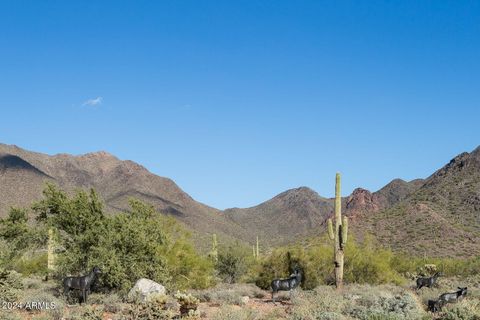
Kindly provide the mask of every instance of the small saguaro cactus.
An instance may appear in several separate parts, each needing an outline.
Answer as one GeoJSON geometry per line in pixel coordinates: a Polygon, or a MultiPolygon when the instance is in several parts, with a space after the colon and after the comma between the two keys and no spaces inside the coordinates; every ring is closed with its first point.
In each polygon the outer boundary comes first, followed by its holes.
{"type": "Polygon", "coordinates": [[[257,235],[256,240],[256,254],[255,256],[257,260],[259,257],[259,238],[257,235]]]}
{"type": "Polygon", "coordinates": [[[218,246],[216,234],[213,234],[212,241],[212,249],[209,255],[212,260],[216,263],[218,260],[218,246]]]}
{"type": "Polygon", "coordinates": [[[336,177],[335,200],[335,229],[333,228],[333,224],[332,219],[328,219],[328,234],[330,239],[334,241],[334,258],[335,274],[336,286],[339,290],[343,285],[343,277],[344,255],[344,249],[347,241],[348,233],[348,219],[345,215],[342,220],[341,207],[341,184],[340,173],[336,173],[336,177]]]}
{"type": "Polygon", "coordinates": [[[51,272],[55,271],[55,267],[56,253],[55,255],[56,249],[56,245],[54,237],[55,237],[54,232],[52,228],[49,228],[48,231],[47,252],[47,272],[46,279],[47,281],[51,272]]]}
{"type": "Polygon", "coordinates": [[[252,245],[253,257],[255,260],[256,258],[256,254],[255,245],[252,245]]]}

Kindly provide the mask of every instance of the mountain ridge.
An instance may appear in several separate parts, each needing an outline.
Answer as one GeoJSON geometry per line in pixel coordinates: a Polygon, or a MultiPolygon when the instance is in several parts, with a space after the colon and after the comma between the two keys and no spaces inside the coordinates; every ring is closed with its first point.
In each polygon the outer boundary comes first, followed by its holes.
{"type": "MultiPolygon", "coordinates": [[[[110,211],[127,210],[129,197],[135,197],[151,204],[158,210],[174,217],[189,227],[201,239],[204,247],[209,245],[210,234],[217,233],[221,238],[231,241],[237,240],[253,244],[257,235],[265,247],[287,244],[302,238],[324,234],[325,222],[333,213],[333,198],[325,198],[306,186],[287,190],[253,207],[219,210],[197,201],[181,189],[173,180],[153,174],[145,167],[130,160],[121,160],[106,151],[91,152],[81,155],[73,155],[62,153],[51,155],[28,151],[16,146],[0,144],[0,216],[5,215],[10,205],[27,206],[39,199],[45,182],[53,182],[70,193],[79,188],[95,188],[103,198],[110,211]]],[[[475,239],[480,231],[480,146],[471,152],[461,153],[444,166],[425,179],[416,179],[409,181],[394,179],[375,192],[358,187],[349,195],[342,198],[342,212],[353,220],[351,231],[361,239],[367,233],[373,235],[386,246],[409,253],[420,248],[432,249],[435,255],[445,255],[445,247],[434,245],[425,233],[427,229],[433,234],[441,232],[450,235],[460,235],[466,239],[475,239]],[[422,224],[410,224],[407,219],[419,220],[422,224]],[[434,227],[425,229],[424,225],[434,221],[434,227]],[[407,245],[401,244],[413,243],[411,251],[407,245]]],[[[468,240],[475,245],[464,243],[464,249],[458,251],[460,255],[467,255],[477,249],[477,242],[468,240]]]]}

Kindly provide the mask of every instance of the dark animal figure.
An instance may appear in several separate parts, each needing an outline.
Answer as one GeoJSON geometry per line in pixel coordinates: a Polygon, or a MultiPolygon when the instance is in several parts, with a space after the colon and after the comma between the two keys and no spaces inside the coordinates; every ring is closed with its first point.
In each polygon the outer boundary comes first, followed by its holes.
{"type": "Polygon", "coordinates": [[[295,269],[294,273],[290,275],[290,277],[286,279],[276,279],[271,282],[272,294],[272,300],[275,305],[275,299],[274,294],[278,292],[279,291],[289,291],[290,297],[291,299],[292,290],[299,286],[302,280],[302,273],[299,269],[295,269]]]}
{"type": "Polygon", "coordinates": [[[88,294],[90,293],[90,289],[97,276],[101,271],[99,267],[94,267],[91,272],[87,275],[78,277],[66,277],[63,281],[64,294],[66,297],[71,289],[79,290],[81,293],[83,302],[87,303],[88,294]]]}
{"type": "Polygon", "coordinates": [[[430,311],[434,313],[436,312],[440,312],[442,308],[445,304],[445,301],[438,299],[440,300],[428,300],[428,311],[430,311]]]}
{"type": "Polygon", "coordinates": [[[439,299],[445,303],[456,302],[464,298],[467,294],[467,287],[461,288],[463,287],[458,287],[459,290],[455,292],[449,293],[445,293],[440,296],[439,299]]]}
{"type": "Polygon", "coordinates": [[[435,285],[436,282],[438,277],[441,276],[441,273],[437,272],[431,277],[422,277],[417,279],[416,282],[417,285],[416,288],[418,290],[423,287],[427,287],[430,288],[435,285]]]}

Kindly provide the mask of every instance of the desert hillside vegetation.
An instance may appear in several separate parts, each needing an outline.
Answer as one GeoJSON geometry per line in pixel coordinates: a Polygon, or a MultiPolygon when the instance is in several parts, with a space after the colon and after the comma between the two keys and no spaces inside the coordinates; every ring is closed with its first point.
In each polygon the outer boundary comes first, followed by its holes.
{"type": "Polygon", "coordinates": [[[127,211],[112,212],[106,209],[100,196],[92,189],[67,193],[51,183],[44,188],[42,199],[25,208],[11,208],[7,217],[0,220],[0,298],[5,307],[0,312],[3,319],[293,319],[480,319],[479,282],[480,256],[473,256],[467,259],[415,257],[397,253],[383,246],[374,237],[363,237],[360,242],[350,235],[345,247],[344,290],[334,290],[335,277],[333,265],[333,245],[326,235],[311,238],[286,246],[274,248],[263,246],[261,241],[252,248],[241,243],[223,242],[211,233],[205,246],[212,247],[208,253],[198,252],[187,228],[173,218],[155,210],[151,205],[132,198],[127,211]],[[88,302],[79,305],[80,298],[74,292],[64,296],[61,281],[65,276],[87,274],[96,265],[103,271],[93,286],[88,302]],[[285,292],[279,293],[279,301],[275,304],[271,301],[270,286],[272,279],[289,277],[294,269],[301,269],[303,276],[300,286],[290,296],[285,292]],[[457,304],[450,304],[435,314],[427,311],[427,302],[442,293],[455,290],[457,286],[469,286],[469,295],[457,304]],[[158,295],[147,301],[132,299],[128,293],[139,278],[148,278],[166,287],[166,294],[158,295]],[[443,273],[437,287],[414,290],[414,279],[419,276],[430,276],[435,272],[443,273]],[[55,308],[41,310],[31,306],[31,302],[55,304],[55,308]],[[19,303],[30,308],[13,308],[19,303]]]}

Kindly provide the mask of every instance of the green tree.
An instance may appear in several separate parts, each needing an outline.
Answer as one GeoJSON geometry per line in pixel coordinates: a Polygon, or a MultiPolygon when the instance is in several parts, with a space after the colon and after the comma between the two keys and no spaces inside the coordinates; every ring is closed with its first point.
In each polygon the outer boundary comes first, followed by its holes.
{"type": "Polygon", "coordinates": [[[68,197],[64,192],[52,185],[48,185],[44,192],[44,199],[33,206],[39,221],[57,230],[60,244],[65,250],[57,256],[57,272],[62,275],[83,273],[98,265],[103,271],[98,283],[105,288],[128,290],[137,279],[145,277],[166,285],[168,289],[202,288],[211,285],[213,281],[213,268],[206,258],[200,257],[195,251],[189,239],[189,234],[173,218],[160,214],[151,206],[134,199],[130,199],[130,209],[126,212],[117,213],[112,215],[106,214],[101,199],[93,189],[88,192],[80,190],[72,197],[68,197]]]}
{"type": "Polygon", "coordinates": [[[250,253],[248,248],[241,246],[238,242],[234,245],[226,246],[221,249],[218,255],[218,260],[216,264],[216,269],[219,275],[224,282],[230,283],[234,283],[238,282],[243,275],[247,272],[248,268],[252,265],[253,261],[250,253]]]}
{"type": "Polygon", "coordinates": [[[20,249],[26,245],[25,240],[29,230],[28,223],[28,215],[26,210],[17,208],[11,208],[8,215],[5,219],[0,219],[0,236],[11,243],[15,243],[15,248],[20,249]]]}

